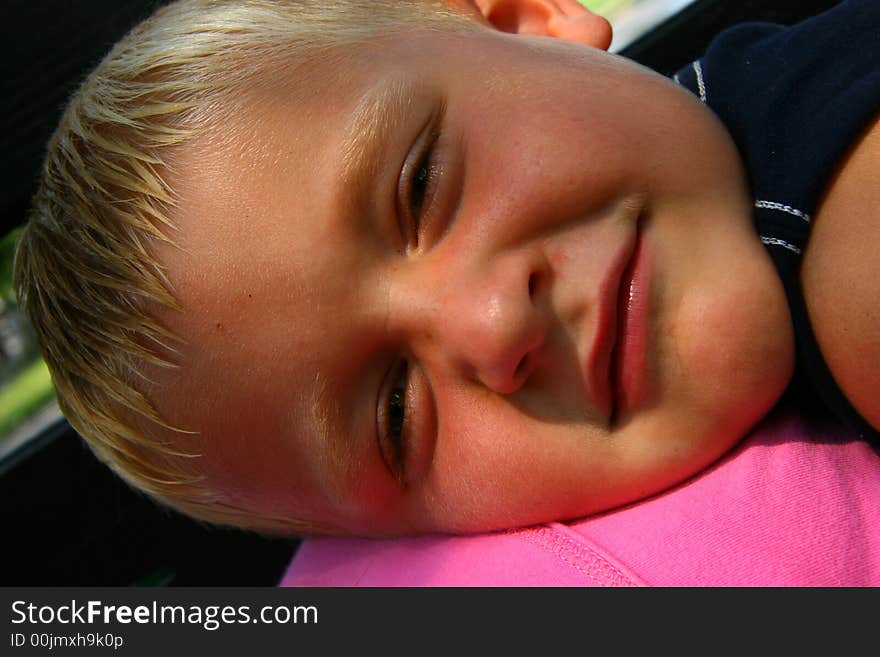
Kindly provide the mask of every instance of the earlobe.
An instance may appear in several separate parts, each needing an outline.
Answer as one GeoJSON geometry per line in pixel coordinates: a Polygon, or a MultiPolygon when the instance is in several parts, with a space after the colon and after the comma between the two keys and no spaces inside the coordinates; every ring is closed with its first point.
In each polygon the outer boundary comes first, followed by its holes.
{"type": "Polygon", "coordinates": [[[493,27],[504,32],[561,38],[604,50],[608,50],[612,37],[612,29],[607,20],[589,11],[576,0],[471,0],[473,5],[493,27]]]}

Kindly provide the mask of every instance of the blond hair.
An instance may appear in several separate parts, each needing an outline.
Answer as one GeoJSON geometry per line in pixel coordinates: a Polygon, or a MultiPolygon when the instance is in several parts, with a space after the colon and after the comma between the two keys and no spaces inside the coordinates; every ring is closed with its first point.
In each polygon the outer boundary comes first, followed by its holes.
{"type": "Polygon", "coordinates": [[[20,237],[14,265],[14,280],[19,301],[32,322],[55,385],[61,410],[99,458],[130,484],[164,503],[199,519],[265,531],[324,532],[332,529],[301,518],[266,518],[238,508],[213,491],[198,470],[196,455],[159,438],[169,428],[146,395],[145,366],[174,367],[176,336],[154,318],[156,308],[179,308],[173,290],[154,252],[155,242],[171,242],[174,226],[173,152],[221,120],[238,90],[274,67],[295,65],[325,53],[400,29],[470,29],[476,24],[463,13],[448,9],[441,0],[181,0],[159,10],[118,42],[72,97],[49,144],[29,222],[20,237]],[[165,431],[145,430],[153,425],[165,431]]]}

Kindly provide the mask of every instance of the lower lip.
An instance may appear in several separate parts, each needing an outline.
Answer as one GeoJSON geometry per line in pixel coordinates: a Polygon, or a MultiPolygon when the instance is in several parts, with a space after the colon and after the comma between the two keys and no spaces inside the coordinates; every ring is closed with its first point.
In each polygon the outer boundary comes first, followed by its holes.
{"type": "Polygon", "coordinates": [[[623,274],[618,303],[618,323],[617,340],[614,348],[612,368],[612,385],[615,397],[615,408],[614,415],[619,419],[624,418],[643,401],[645,388],[648,330],[647,322],[649,313],[650,287],[650,253],[639,234],[632,259],[623,274]]]}

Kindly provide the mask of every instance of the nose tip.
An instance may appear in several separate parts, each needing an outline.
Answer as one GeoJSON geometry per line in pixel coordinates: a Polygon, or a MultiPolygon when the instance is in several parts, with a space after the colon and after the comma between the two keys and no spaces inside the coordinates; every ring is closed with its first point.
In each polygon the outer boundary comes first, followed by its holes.
{"type": "Polygon", "coordinates": [[[551,320],[551,269],[541,246],[529,245],[525,248],[487,254],[476,251],[450,258],[423,261],[423,266],[401,270],[392,295],[394,309],[389,316],[399,318],[404,332],[410,334],[414,355],[452,376],[475,382],[496,393],[508,395],[521,389],[536,370],[545,364],[544,351],[551,320]]]}
{"type": "Polygon", "coordinates": [[[462,354],[469,363],[475,377],[486,387],[500,394],[512,394],[523,386],[538,364],[547,333],[547,319],[536,302],[540,286],[540,274],[533,270],[498,280],[483,299],[471,294],[464,321],[463,331],[459,336],[462,340],[462,354]]]}
{"type": "Polygon", "coordinates": [[[521,388],[534,370],[538,360],[538,351],[544,340],[544,330],[540,322],[533,318],[521,317],[515,320],[509,316],[483,327],[484,333],[479,340],[474,342],[474,350],[471,358],[477,379],[488,388],[500,394],[512,394],[521,388]]]}

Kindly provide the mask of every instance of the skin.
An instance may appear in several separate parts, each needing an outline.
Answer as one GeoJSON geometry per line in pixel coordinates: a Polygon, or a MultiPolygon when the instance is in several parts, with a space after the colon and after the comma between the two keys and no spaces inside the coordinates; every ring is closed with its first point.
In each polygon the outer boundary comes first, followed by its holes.
{"type": "Polygon", "coordinates": [[[281,86],[262,91],[217,134],[185,149],[177,162],[179,249],[164,247],[161,253],[184,310],[163,317],[184,339],[180,370],[160,376],[153,394],[163,415],[198,434],[189,439],[211,484],[246,512],[309,519],[345,532],[372,535],[480,531],[588,515],[660,492],[707,467],[734,446],[777,400],[792,374],[792,340],[782,286],[751,226],[751,204],[734,146],[714,115],[674,83],[606,52],[608,32],[599,28],[570,41],[486,29],[469,34],[413,33],[356,48],[340,81],[318,63],[310,73],[308,98],[281,86]],[[638,230],[647,270],[644,391],[629,407],[612,411],[589,379],[598,332],[603,280],[638,230]],[[366,93],[392,81],[410,82],[407,104],[367,179],[342,180],[347,126],[366,93]],[[420,163],[425,134],[435,134],[432,191],[426,197],[417,243],[398,193],[403,164],[420,163]],[[405,389],[406,417],[398,465],[393,444],[377,428],[395,382],[405,389]],[[317,381],[336,432],[322,438],[312,398],[317,381]],[[395,379],[404,360],[408,363],[408,379],[395,379]]]}
{"type": "Polygon", "coordinates": [[[880,370],[877,366],[880,360],[880,282],[876,274],[880,235],[877,230],[880,195],[876,181],[880,163],[880,119],[875,119],[842,163],[814,218],[810,240],[803,256],[801,280],[812,326],[823,355],[840,388],[863,417],[876,428],[880,428],[880,370]]]}

